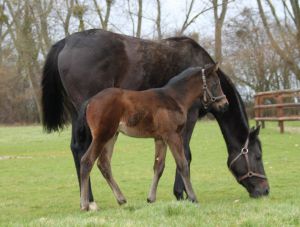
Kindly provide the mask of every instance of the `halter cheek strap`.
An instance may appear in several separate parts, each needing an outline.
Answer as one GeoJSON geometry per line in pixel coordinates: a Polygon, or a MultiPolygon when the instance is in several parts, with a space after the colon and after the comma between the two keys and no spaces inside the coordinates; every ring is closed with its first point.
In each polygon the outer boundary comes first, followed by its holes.
{"type": "Polygon", "coordinates": [[[205,70],[206,69],[202,68],[202,72],[203,88],[203,98],[202,103],[205,109],[208,109],[209,105],[222,99],[226,97],[224,94],[220,96],[214,96],[208,88],[205,74],[205,70]]]}
{"type": "Polygon", "coordinates": [[[247,178],[256,177],[264,179],[268,179],[267,178],[265,175],[257,173],[252,171],[250,167],[249,157],[248,154],[249,136],[248,136],[246,141],[244,145],[241,150],[241,151],[230,163],[229,168],[233,175],[234,175],[238,182],[240,182],[245,179],[247,178]],[[247,173],[240,177],[237,177],[232,170],[232,165],[242,156],[244,156],[246,161],[247,169],[247,173]]]}

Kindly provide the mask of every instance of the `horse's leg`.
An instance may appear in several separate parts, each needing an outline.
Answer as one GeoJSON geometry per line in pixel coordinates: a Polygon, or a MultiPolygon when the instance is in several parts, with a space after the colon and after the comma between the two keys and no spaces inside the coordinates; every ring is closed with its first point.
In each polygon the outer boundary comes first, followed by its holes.
{"type": "MultiPolygon", "coordinates": [[[[77,131],[77,116],[73,116],[72,126],[71,145],[71,149],[73,156],[74,161],[79,184],[79,189],[81,188],[80,177],[80,161],[82,157],[88,148],[91,142],[91,138],[90,134],[85,132],[81,132],[80,139],[77,131]]],[[[97,210],[97,205],[94,201],[93,195],[91,187],[91,182],[89,177],[89,186],[88,184],[89,192],[89,210],[97,210]]]]}
{"type": "Polygon", "coordinates": [[[168,138],[167,142],[169,146],[173,156],[176,162],[178,172],[179,172],[182,178],[187,194],[189,200],[193,202],[197,202],[197,199],[193,190],[190,180],[189,170],[188,163],[185,157],[182,139],[182,137],[178,134],[175,133],[168,137],[168,138]]]}
{"type": "Polygon", "coordinates": [[[155,157],[153,169],[154,169],[154,176],[152,182],[152,183],[148,196],[147,201],[150,203],[154,202],[156,199],[156,193],[159,180],[163,172],[165,165],[165,160],[167,147],[164,141],[162,140],[155,140],[155,157]]]}
{"type": "MultiPolygon", "coordinates": [[[[185,156],[188,162],[188,166],[190,169],[190,165],[192,158],[191,150],[189,145],[193,130],[197,121],[198,115],[198,109],[194,108],[193,108],[189,110],[187,117],[187,121],[184,128],[182,132],[183,143],[184,147],[185,156]]],[[[183,181],[179,172],[177,168],[176,170],[175,179],[173,190],[173,192],[177,200],[179,200],[183,199],[183,191],[185,191],[186,192],[183,181]]]]}
{"type": "Polygon", "coordinates": [[[111,188],[119,205],[126,203],[126,200],[118,185],[114,179],[112,174],[111,165],[112,164],[110,164],[113,151],[114,145],[117,139],[117,133],[115,136],[108,141],[101,152],[99,157],[98,160],[97,165],[103,176],[104,177],[111,188]]]}

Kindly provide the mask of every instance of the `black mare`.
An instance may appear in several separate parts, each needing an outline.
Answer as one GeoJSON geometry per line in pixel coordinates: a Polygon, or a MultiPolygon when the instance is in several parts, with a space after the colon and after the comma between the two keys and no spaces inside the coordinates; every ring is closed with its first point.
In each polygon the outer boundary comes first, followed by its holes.
{"type": "MultiPolygon", "coordinates": [[[[91,135],[87,132],[77,137],[75,135],[78,111],[83,102],[103,89],[110,87],[117,87],[134,90],[142,90],[150,88],[163,86],[171,78],[185,69],[192,66],[202,66],[214,62],[207,52],[195,41],[186,37],[175,37],[155,42],[118,34],[101,30],[95,29],[72,34],[53,45],[49,52],[43,69],[42,90],[43,125],[48,132],[60,130],[71,120],[72,126],[72,132],[71,147],[77,172],[79,175],[80,161],[82,156],[91,142],[91,135]],[[159,75],[167,75],[162,77],[159,75]]],[[[246,113],[240,96],[231,80],[220,69],[218,73],[222,88],[230,104],[227,112],[222,115],[213,112],[219,124],[227,145],[228,155],[228,165],[240,152],[249,137],[249,153],[248,157],[251,170],[265,176],[261,155],[261,146],[258,137],[259,128],[250,131],[246,113]]],[[[207,112],[198,100],[189,110],[187,123],[182,133],[187,161],[191,162],[191,152],[189,144],[194,127],[199,116],[207,112]]],[[[248,190],[251,197],[257,197],[268,194],[269,188],[267,179],[254,176],[250,176],[239,182],[248,190]]],[[[244,159],[240,158],[231,166],[231,171],[237,179],[250,171],[244,159]]],[[[184,188],[183,183],[177,171],[174,187],[174,193],[177,199],[182,199],[184,188]]],[[[90,183],[89,186],[89,197],[90,203],[94,201],[90,183]]]]}

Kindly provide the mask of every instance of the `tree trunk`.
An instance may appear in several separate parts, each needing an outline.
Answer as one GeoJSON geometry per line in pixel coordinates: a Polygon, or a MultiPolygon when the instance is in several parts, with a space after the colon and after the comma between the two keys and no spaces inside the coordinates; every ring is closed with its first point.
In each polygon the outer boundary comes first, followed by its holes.
{"type": "Polygon", "coordinates": [[[143,11],[143,0],[138,0],[138,19],[137,30],[136,37],[140,38],[141,36],[142,21],[143,11]]]}
{"type": "Polygon", "coordinates": [[[222,29],[226,13],[227,10],[228,0],[222,0],[222,7],[221,12],[219,17],[218,12],[218,0],[213,0],[214,15],[215,25],[215,57],[216,61],[222,63],[222,29]]]}
{"type": "Polygon", "coordinates": [[[160,0],[156,0],[157,4],[157,14],[156,23],[158,38],[160,40],[162,39],[161,24],[161,5],[160,0]]]}

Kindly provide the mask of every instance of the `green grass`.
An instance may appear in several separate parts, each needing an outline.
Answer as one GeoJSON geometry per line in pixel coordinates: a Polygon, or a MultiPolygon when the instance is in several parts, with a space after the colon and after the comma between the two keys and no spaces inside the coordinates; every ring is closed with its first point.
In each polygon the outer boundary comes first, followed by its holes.
{"type": "Polygon", "coordinates": [[[24,127],[0,127],[0,194],[0,226],[300,226],[300,132],[294,129],[299,128],[299,124],[287,123],[287,133],[281,135],[275,123],[267,123],[267,128],[262,130],[260,136],[263,146],[265,169],[268,176],[272,194],[268,198],[258,199],[251,199],[243,188],[237,184],[226,167],[227,154],[223,138],[216,123],[209,121],[202,121],[196,125],[191,144],[193,155],[191,170],[192,182],[201,205],[193,204],[185,201],[177,202],[172,195],[172,191],[175,167],[174,161],[168,151],[166,167],[158,188],[157,202],[153,204],[147,204],[146,199],[153,174],[152,169],[154,157],[154,145],[151,139],[134,139],[120,135],[115,150],[112,163],[113,173],[128,201],[126,205],[119,207],[113,196],[112,192],[96,167],[92,170],[92,176],[94,195],[100,211],[87,213],[79,211],[79,190],[72,156],[69,149],[70,135],[70,130],[66,130],[58,134],[43,134],[40,126],[24,127]],[[289,126],[293,129],[290,133],[289,126]]]}

